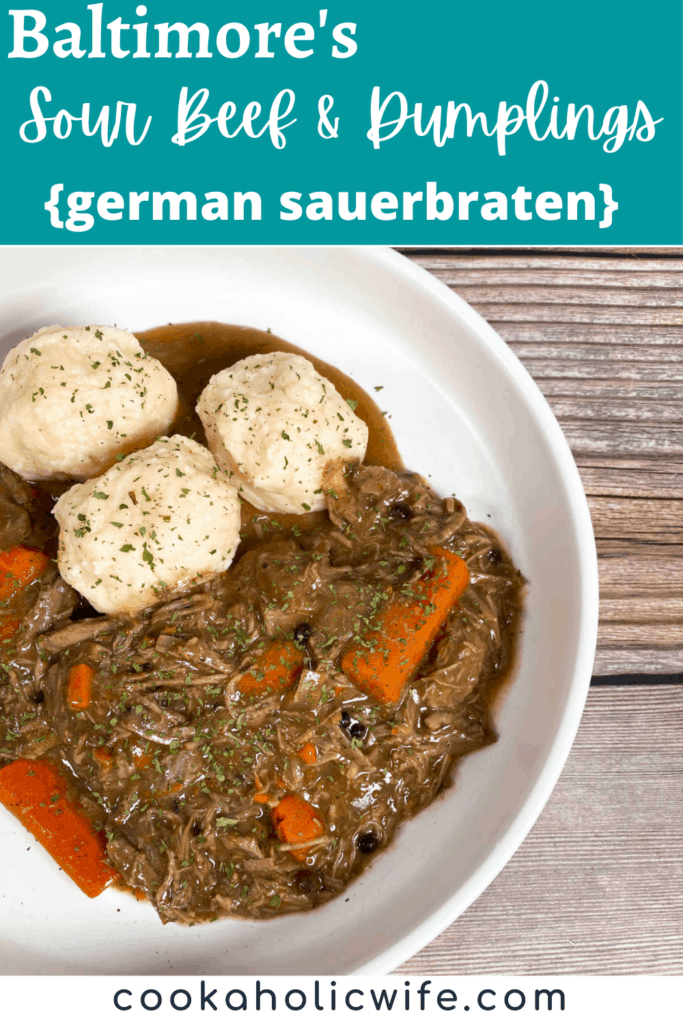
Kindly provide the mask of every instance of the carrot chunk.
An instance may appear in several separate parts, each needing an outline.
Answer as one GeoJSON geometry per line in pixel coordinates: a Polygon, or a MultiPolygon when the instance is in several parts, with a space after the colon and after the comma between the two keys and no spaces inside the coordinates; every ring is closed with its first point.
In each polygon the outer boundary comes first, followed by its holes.
{"type": "Polygon", "coordinates": [[[317,751],[315,746],[312,742],[307,742],[300,747],[298,751],[299,757],[307,764],[311,765],[315,763],[317,759],[317,751]]]}
{"type": "Polygon", "coordinates": [[[44,572],[50,561],[48,556],[38,550],[19,545],[5,551],[0,551],[0,601],[7,601],[44,572]]]}
{"type": "Polygon", "coordinates": [[[141,747],[138,746],[133,748],[132,757],[133,766],[141,770],[146,770],[152,763],[152,754],[146,751],[141,747]]]}
{"type": "MultiPolygon", "coordinates": [[[[12,607],[13,601],[29,583],[41,575],[49,563],[49,558],[43,552],[20,545],[5,551],[0,551],[0,605],[12,607]]],[[[9,615],[0,619],[0,641],[10,640],[19,628],[21,621],[18,617],[9,615]]]]}
{"type": "Polygon", "coordinates": [[[112,752],[108,747],[97,747],[93,752],[93,757],[106,772],[112,769],[114,762],[114,758],[112,752]]]}
{"type": "Polygon", "coordinates": [[[5,641],[11,639],[11,638],[19,628],[21,620],[18,617],[11,616],[0,619],[0,641],[5,641]]]}
{"type": "MultiPolygon", "coordinates": [[[[287,794],[270,813],[276,834],[282,843],[297,844],[310,843],[322,836],[324,832],[324,825],[323,820],[318,811],[304,799],[293,794],[287,794]]],[[[289,851],[294,858],[300,861],[306,860],[308,852],[304,847],[303,849],[289,851]]]]}
{"type": "Polygon", "coordinates": [[[303,653],[293,642],[284,640],[273,640],[257,658],[255,663],[240,679],[239,688],[242,693],[249,696],[257,696],[264,695],[269,691],[273,693],[282,693],[293,685],[303,669],[303,653]]]}
{"type": "Polygon", "coordinates": [[[90,824],[75,808],[67,798],[65,781],[49,763],[41,761],[18,760],[0,769],[0,801],[31,832],[58,864],[90,899],[96,897],[117,877],[117,872],[103,861],[103,846],[90,824]]]}
{"type": "Polygon", "coordinates": [[[69,673],[67,689],[67,702],[72,709],[82,710],[88,707],[91,701],[92,684],[95,674],[94,669],[87,664],[81,663],[73,667],[69,673]]]}
{"type": "Polygon", "coordinates": [[[465,562],[458,556],[442,548],[433,548],[432,552],[440,561],[416,584],[413,594],[407,601],[401,598],[392,601],[380,615],[377,629],[368,633],[362,642],[350,647],[344,654],[341,661],[342,671],[355,685],[383,705],[392,704],[400,700],[404,687],[427,652],[452,607],[463,594],[469,583],[469,573],[465,562]]]}

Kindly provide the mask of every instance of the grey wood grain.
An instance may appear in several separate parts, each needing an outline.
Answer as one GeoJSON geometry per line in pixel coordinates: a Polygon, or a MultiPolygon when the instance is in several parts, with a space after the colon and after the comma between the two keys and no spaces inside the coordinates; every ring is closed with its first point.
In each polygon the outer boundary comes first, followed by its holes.
{"type": "Polygon", "coordinates": [[[584,486],[589,494],[619,495],[625,497],[644,497],[683,498],[683,461],[679,462],[669,459],[665,461],[637,457],[631,458],[620,458],[616,465],[612,459],[598,457],[583,457],[580,468],[584,486]]]}
{"type": "Polygon", "coordinates": [[[484,894],[451,927],[400,968],[400,972],[431,975],[488,973],[683,974],[683,685],[592,687],[575,744],[551,800],[518,852],[484,894]]]}
{"type": "Polygon", "coordinates": [[[598,548],[603,604],[595,671],[606,675],[627,672],[683,672],[683,618],[679,596],[683,591],[683,257],[678,250],[657,249],[625,254],[621,251],[463,252],[409,255],[473,305],[505,339],[540,386],[558,418],[576,458],[589,499],[598,548]]]}
{"type": "Polygon", "coordinates": [[[581,305],[541,303],[532,304],[512,303],[498,305],[492,302],[477,302],[476,297],[472,296],[472,303],[484,317],[494,323],[501,321],[524,322],[532,316],[535,322],[560,322],[572,324],[610,324],[628,326],[633,324],[642,325],[671,326],[683,325],[683,310],[673,307],[618,306],[602,305],[598,303],[581,305]]]}
{"type": "Polygon", "coordinates": [[[557,259],[553,258],[544,264],[541,257],[537,257],[530,263],[522,257],[509,257],[496,260],[478,260],[476,269],[472,269],[466,264],[461,267],[457,266],[457,258],[450,259],[440,272],[441,279],[459,291],[468,286],[481,287],[481,270],[484,265],[495,270],[496,281],[502,286],[517,286],[524,285],[534,288],[556,286],[563,289],[567,284],[567,269],[573,269],[572,284],[578,287],[622,289],[641,288],[683,289],[683,270],[678,266],[672,267],[666,262],[649,261],[643,269],[629,270],[628,276],[624,275],[622,261],[584,260],[577,264],[564,259],[559,267],[557,259]]]}
{"type": "Polygon", "coordinates": [[[680,288],[666,289],[656,285],[654,281],[647,287],[636,286],[631,280],[623,283],[621,288],[602,286],[585,287],[577,281],[568,282],[563,274],[564,283],[548,281],[533,285],[522,282],[514,284],[499,283],[483,285],[454,284],[458,291],[467,301],[480,306],[533,306],[542,308],[565,307],[565,312],[578,306],[588,311],[594,308],[612,310],[615,316],[622,317],[625,309],[630,311],[636,305],[644,316],[657,316],[656,310],[662,309],[674,316],[680,316],[680,309],[683,304],[683,292],[680,288]]]}

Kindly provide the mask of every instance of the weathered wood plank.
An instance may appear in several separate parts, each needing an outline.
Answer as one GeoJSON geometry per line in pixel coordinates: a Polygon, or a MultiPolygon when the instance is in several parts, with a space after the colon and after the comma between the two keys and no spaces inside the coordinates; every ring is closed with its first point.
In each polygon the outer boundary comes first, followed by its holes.
{"type": "Polygon", "coordinates": [[[626,541],[597,538],[597,545],[599,560],[601,592],[602,596],[618,596],[623,594],[646,593],[650,595],[675,595],[683,592],[683,553],[681,547],[676,545],[654,545],[646,542],[641,544],[626,541]]]}
{"type": "Polygon", "coordinates": [[[613,453],[616,457],[650,453],[653,458],[663,455],[679,458],[683,455],[683,427],[669,424],[654,426],[650,423],[621,423],[615,417],[605,421],[594,421],[588,431],[586,424],[570,420],[561,421],[562,428],[576,458],[583,455],[601,454],[606,455],[613,453]]]}
{"type": "Polygon", "coordinates": [[[655,623],[659,625],[667,622],[683,629],[683,594],[651,595],[646,594],[630,596],[619,594],[615,596],[601,596],[601,619],[604,627],[603,640],[608,640],[607,626],[615,623],[630,624],[635,619],[634,608],[637,608],[638,622],[650,624],[655,623]]]}
{"type": "MultiPolygon", "coordinates": [[[[636,647],[632,642],[616,647],[610,647],[599,641],[594,662],[593,672],[596,677],[635,674],[678,674],[683,672],[683,648],[677,646],[667,647],[642,645],[636,647]]],[[[639,627],[634,622],[634,632],[639,627]]]]}
{"type": "Polygon", "coordinates": [[[628,384],[623,388],[624,396],[615,397],[613,388],[604,388],[601,381],[581,381],[582,385],[587,384],[592,386],[593,394],[578,397],[573,394],[572,382],[563,381],[558,388],[558,382],[551,381],[558,394],[549,394],[553,389],[544,385],[542,389],[558,419],[567,421],[572,420],[576,423],[587,421],[594,423],[646,422],[650,424],[683,424],[683,384],[675,389],[681,390],[681,398],[674,400],[655,399],[651,400],[644,399],[641,393],[627,396],[629,389],[628,384]],[[606,398],[609,403],[606,416],[606,398]]]}
{"type": "Polygon", "coordinates": [[[546,344],[557,342],[570,346],[575,343],[584,344],[609,344],[665,346],[679,346],[683,344],[683,327],[670,325],[626,324],[564,323],[535,322],[531,320],[521,320],[513,322],[498,321],[495,328],[508,343],[521,342],[546,344]]]}
{"type": "Polygon", "coordinates": [[[632,539],[641,544],[645,542],[659,544],[683,544],[683,501],[674,499],[645,499],[589,496],[589,504],[595,533],[598,540],[607,539],[632,539]]]}
{"type": "Polygon", "coordinates": [[[554,285],[540,281],[534,286],[525,284],[513,285],[496,284],[488,285],[466,285],[457,287],[458,294],[473,305],[512,308],[519,306],[572,308],[581,307],[588,310],[609,308],[616,311],[623,307],[645,309],[649,308],[666,310],[674,317],[680,317],[683,304],[683,291],[679,288],[666,289],[625,287],[618,289],[607,287],[595,287],[587,288],[577,285],[554,285]]]}
{"type": "Polygon", "coordinates": [[[679,263],[667,263],[663,266],[641,268],[638,263],[624,267],[624,261],[619,261],[615,269],[604,269],[603,262],[588,258],[581,267],[568,267],[563,260],[554,261],[552,266],[542,266],[537,263],[530,266],[519,266],[516,258],[505,261],[486,261],[482,263],[471,261],[460,266],[456,263],[441,270],[432,271],[439,280],[462,293],[464,288],[507,286],[526,286],[531,288],[566,287],[627,290],[632,289],[683,289],[683,270],[679,263]]]}
{"type": "Polygon", "coordinates": [[[658,368],[670,365],[679,366],[683,361],[683,345],[675,346],[652,346],[641,343],[636,345],[623,345],[614,341],[608,344],[575,342],[571,344],[559,341],[552,343],[509,341],[507,342],[523,362],[527,359],[587,363],[606,364],[618,364],[622,362],[635,363],[640,367],[643,363],[649,363],[658,368]]]}
{"type": "Polygon", "coordinates": [[[663,409],[665,415],[670,415],[672,411],[679,410],[678,414],[683,420],[683,411],[681,407],[683,395],[683,384],[677,382],[604,379],[591,380],[570,378],[542,379],[539,385],[548,400],[553,402],[556,398],[574,403],[573,407],[567,407],[567,415],[581,415],[584,408],[596,399],[600,399],[603,408],[618,407],[620,417],[627,413],[627,406],[632,409],[642,406],[648,409],[652,406],[663,409]]]}
{"type": "MultiPolygon", "coordinates": [[[[579,362],[566,357],[562,359],[538,359],[532,355],[521,360],[529,372],[536,380],[541,388],[543,379],[574,379],[578,380],[589,379],[615,379],[623,381],[634,381],[638,380],[648,382],[662,381],[673,383],[683,380],[683,366],[676,364],[650,363],[636,359],[604,363],[589,361],[579,362]]],[[[512,343],[510,347],[515,351],[516,346],[512,343]]]]}
{"type": "Polygon", "coordinates": [[[683,326],[683,309],[667,306],[657,307],[633,306],[629,307],[592,305],[576,306],[565,304],[554,305],[545,303],[532,304],[524,303],[501,305],[483,302],[471,302],[482,316],[493,324],[504,322],[523,322],[532,319],[540,322],[553,323],[596,324],[613,324],[627,326],[634,324],[665,326],[683,326]]]}
{"type": "Polygon", "coordinates": [[[467,268],[491,270],[531,269],[535,272],[546,270],[588,270],[617,271],[624,274],[635,272],[641,273],[680,272],[681,248],[668,249],[668,257],[658,256],[656,250],[642,250],[642,256],[626,254],[615,255],[615,249],[585,250],[583,255],[579,249],[561,250],[554,254],[532,250],[515,250],[514,253],[484,250],[470,251],[454,248],[446,253],[415,253],[404,250],[409,258],[436,276],[441,278],[456,269],[467,268]]]}
{"type": "Polygon", "coordinates": [[[683,671],[683,661],[680,657],[683,647],[683,622],[677,621],[658,623],[645,622],[640,615],[636,632],[633,622],[614,623],[603,620],[600,625],[601,645],[605,650],[621,648],[624,644],[631,644],[635,647],[656,647],[662,649],[667,648],[669,652],[676,651],[679,655],[679,671],[683,671]]]}
{"type": "Polygon", "coordinates": [[[683,461],[643,458],[605,458],[597,456],[583,456],[578,461],[579,469],[587,495],[653,498],[683,498],[683,461]]]}
{"type": "Polygon", "coordinates": [[[573,751],[549,803],[515,857],[473,906],[447,930],[399,969],[401,973],[431,974],[603,974],[681,974],[683,965],[683,685],[651,687],[592,687],[573,751]]]}

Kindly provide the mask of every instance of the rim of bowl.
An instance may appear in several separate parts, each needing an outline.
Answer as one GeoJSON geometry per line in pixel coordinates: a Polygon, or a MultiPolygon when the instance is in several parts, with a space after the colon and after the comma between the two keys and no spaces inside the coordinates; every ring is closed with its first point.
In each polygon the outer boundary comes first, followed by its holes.
{"type": "MultiPolygon", "coordinates": [[[[571,684],[562,717],[539,777],[504,836],[466,883],[462,885],[433,913],[401,939],[388,943],[382,951],[351,970],[350,974],[386,974],[394,970],[429,943],[460,916],[484,891],[511,859],[535,823],[553,791],[568,756],[578,729],[590,683],[597,639],[598,617],[598,576],[596,548],[589,508],[579,473],[567,441],[550,407],[535,381],[493,327],[463,299],[425,269],[392,248],[379,246],[133,246],[124,243],[118,246],[78,246],[79,251],[90,249],[134,249],[138,251],[165,249],[317,249],[331,251],[345,250],[408,281],[467,327],[487,350],[513,383],[547,443],[565,489],[578,555],[577,574],[579,582],[579,626],[571,684]]],[[[73,250],[74,246],[56,245],[48,248],[73,250]]],[[[23,245],[10,248],[27,249],[44,247],[23,245]]]]}
{"type": "Polygon", "coordinates": [[[521,845],[540,815],[552,793],[572,747],[582,715],[590,684],[597,640],[599,596],[597,554],[590,512],[580,476],[568,443],[555,416],[540,389],[521,362],[491,325],[463,299],[426,270],[395,250],[383,247],[366,247],[363,254],[374,263],[399,272],[467,326],[496,359],[516,386],[548,444],[564,485],[578,552],[579,624],[571,684],[563,714],[545,763],[531,792],[501,840],[470,879],[410,933],[353,970],[352,974],[385,974],[394,970],[434,939],[472,904],[500,873],[521,845]]]}

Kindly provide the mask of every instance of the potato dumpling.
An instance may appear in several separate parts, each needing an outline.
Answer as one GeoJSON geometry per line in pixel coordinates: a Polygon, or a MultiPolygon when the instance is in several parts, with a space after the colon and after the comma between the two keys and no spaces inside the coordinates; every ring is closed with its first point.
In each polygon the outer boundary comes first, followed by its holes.
{"type": "Polygon", "coordinates": [[[327,507],[322,478],[327,467],[336,460],[363,462],[368,442],[368,428],[330,382],[318,373],[311,362],[302,356],[283,352],[247,357],[212,377],[199,399],[197,410],[205,429],[209,446],[218,463],[232,476],[242,496],[261,510],[298,514],[327,507]]]}
{"type": "Polygon", "coordinates": [[[178,395],[175,381],[159,361],[146,354],[133,334],[110,326],[56,327],[43,328],[8,352],[0,372],[0,459],[26,480],[85,480],[106,470],[119,454],[147,446],[159,435],[167,433],[178,411],[178,395]]]}
{"type": "Polygon", "coordinates": [[[100,477],[72,486],[57,502],[54,512],[60,527],[58,563],[61,576],[103,614],[134,614],[163,598],[209,579],[230,566],[238,546],[241,517],[238,493],[204,446],[181,435],[159,439],[145,450],[124,457],[100,477]]]}

